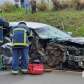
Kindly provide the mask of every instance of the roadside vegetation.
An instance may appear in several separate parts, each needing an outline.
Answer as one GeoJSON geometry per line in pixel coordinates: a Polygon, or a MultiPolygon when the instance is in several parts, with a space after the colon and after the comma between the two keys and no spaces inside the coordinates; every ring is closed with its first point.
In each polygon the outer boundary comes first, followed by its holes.
{"type": "Polygon", "coordinates": [[[40,22],[52,25],[53,26],[55,26],[67,32],[72,32],[73,34],[73,36],[84,36],[84,12],[83,10],[79,11],[81,10],[77,10],[70,8],[71,9],[57,10],[58,11],[54,10],[49,11],[49,10],[38,12],[34,14],[31,14],[31,11],[30,11],[26,14],[24,9],[20,8],[16,8],[15,6],[10,4],[11,3],[5,3],[4,5],[0,7],[0,17],[2,17],[8,20],[9,21],[24,21],[22,20],[29,21],[40,22]]]}

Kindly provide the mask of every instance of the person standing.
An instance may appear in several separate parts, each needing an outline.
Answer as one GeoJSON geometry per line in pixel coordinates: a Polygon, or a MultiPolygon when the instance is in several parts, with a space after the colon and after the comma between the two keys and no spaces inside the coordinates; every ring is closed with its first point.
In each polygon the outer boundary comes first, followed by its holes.
{"type": "Polygon", "coordinates": [[[31,6],[32,14],[35,13],[36,13],[36,0],[31,0],[31,6]]]}
{"type": "Polygon", "coordinates": [[[18,0],[13,0],[15,1],[15,5],[18,9],[20,1],[18,0]]]}
{"type": "Polygon", "coordinates": [[[0,44],[6,43],[4,42],[9,38],[10,34],[9,22],[8,22],[4,19],[0,18],[0,44]]]}
{"type": "MultiPolygon", "coordinates": [[[[9,22],[2,18],[0,18],[0,54],[2,54],[7,53],[5,52],[3,53],[3,44],[4,44],[8,42],[9,42],[8,39],[10,31],[9,26],[9,22]]],[[[3,61],[2,62],[3,57],[1,55],[0,57],[0,61],[1,59],[0,64],[0,70],[2,70],[4,68],[3,61]]]]}
{"type": "Polygon", "coordinates": [[[25,8],[24,7],[24,0],[19,1],[21,2],[21,7],[25,8]]]}
{"type": "Polygon", "coordinates": [[[18,74],[19,70],[19,64],[21,69],[21,70],[24,74],[25,73],[28,71],[29,55],[29,42],[28,38],[30,37],[32,31],[27,27],[26,23],[22,22],[21,21],[18,25],[13,28],[13,35],[12,39],[13,43],[13,55],[12,68],[12,73],[14,74],[18,74]]]}
{"type": "Polygon", "coordinates": [[[27,14],[30,8],[30,1],[28,0],[24,0],[24,7],[27,14]]]}

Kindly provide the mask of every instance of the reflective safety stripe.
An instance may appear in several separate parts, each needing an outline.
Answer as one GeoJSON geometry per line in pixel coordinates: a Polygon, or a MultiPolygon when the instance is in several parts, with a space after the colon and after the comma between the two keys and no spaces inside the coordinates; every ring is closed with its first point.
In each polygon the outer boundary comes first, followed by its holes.
{"type": "Polygon", "coordinates": [[[24,46],[28,46],[28,44],[26,43],[13,43],[13,46],[19,46],[17,45],[24,46]]]}
{"type": "Polygon", "coordinates": [[[32,30],[30,34],[28,37],[32,37],[33,35],[32,30]]]}
{"type": "Polygon", "coordinates": [[[3,43],[3,41],[0,41],[0,43],[3,43]]]}
{"type": "Polygon", "coordinates": [[[19,28],[15,28],[17,29],[13,29],[13,32],[17,30],[24,30],[26,32],[28,31],[25,29],[19,28]]]}
{"type": "Polygon", "coordinates": [[[0,26],[0,29],[7,29],[2,26],[0,26]]]}
{"type": "Polygon", "coordinates": [[[0,25],[0,29],[3,29],[2,25],[1,27],[0,25]]]}
{"type": "Polygon", "coordinates": [[[29,46],[30,45],[33,43],[29,42],[29,46]]]}

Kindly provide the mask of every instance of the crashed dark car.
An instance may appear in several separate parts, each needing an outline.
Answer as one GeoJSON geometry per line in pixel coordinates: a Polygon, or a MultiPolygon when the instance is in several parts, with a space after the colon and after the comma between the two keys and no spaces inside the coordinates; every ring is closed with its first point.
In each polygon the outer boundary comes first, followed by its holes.
{"type": "MultiPolygon", "coordinates": [[[[69,67],[69,66],[71,67],[80,68],[84,68],[84,38],[82,37],[73,37],[67,33],[58,29],[58,28],[45,24],[41,23],[33,22],[25,22],[30,29],[32,29],[34,35],[33,35],[34,37],[32,43],[31,51],[30,53],[32,58],[33,55],[33,57],[37,55],[38,53],[43,59],[44,63],[51,67],[55,68],[55,67],[63,65],[69,67]]],[[[14,26],[18,24],[20,22],[10,22],[10,26],[14,26]]]]}

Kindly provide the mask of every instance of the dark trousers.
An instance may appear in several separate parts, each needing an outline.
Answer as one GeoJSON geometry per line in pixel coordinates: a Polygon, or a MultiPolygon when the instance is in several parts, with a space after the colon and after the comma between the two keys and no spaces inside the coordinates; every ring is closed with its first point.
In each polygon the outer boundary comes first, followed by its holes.
{"type": "Polygon", "coordinates": [[[24,47],[26,48],[13,48],[13,58],[12,65],[12,69],[16,71],[19,69],[19,66],[20,64],[20,68],[23,69],[27,69],[28,68],[29,58],[29,47],[24,47]],[[20,58],[21,56],[21,60],[20,58]]]}

